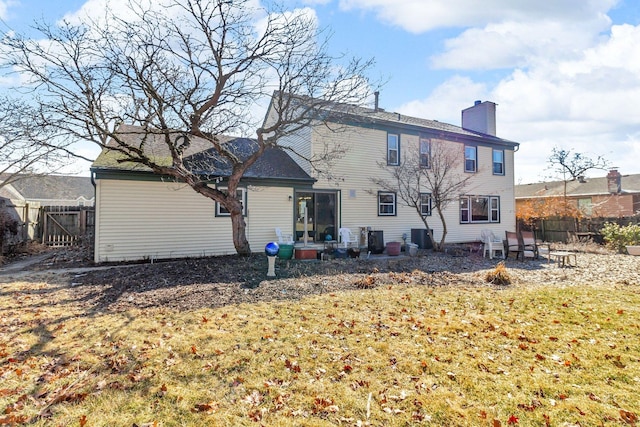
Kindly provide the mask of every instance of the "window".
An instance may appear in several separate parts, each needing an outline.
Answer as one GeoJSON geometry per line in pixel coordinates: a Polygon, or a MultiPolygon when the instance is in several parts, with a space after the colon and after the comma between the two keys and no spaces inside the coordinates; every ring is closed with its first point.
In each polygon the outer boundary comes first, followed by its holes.
{"type": "Polygon", "coordinates": [[[421,138],[420,141],[420,166],[424,168],[430,168],[430,151],[431,145],[429,139],[421,138]]]}
{"type": "Polygon", "coordinates": [[[477,172],[477,154],[476,147],[470,146],[465,146],[465,172],[477,172]]]}
{"type": "Polygon", "coordinates": [[[500,222],[500,199],[496,196],[464,196],[460,198],[460,223],[475,223],[500,222]]]}
{"type": "Polygon", "coordinates": [[[420,211],[422,216],[430,216],[431,214],[432,202],[431,194],[429,193],[421,193],[420,196],[420,211]]]}
{"type": "Polygon", "coordinates": [[[391,192],[378,192],[378,216],[396,216],[396,194],[391,192]]]}
{"type": "MultiPolygon", "coordinates": [[[[241,200],[242,204],[242,215],[246,217],[246,189],[240,188],[236,190],[237,197],[241,200]]],[[[230,216],[230,212],[223,206],[220,203],[216,203],[216,211],[215,216],[230,216]]],[[[225,188],[219,188],[219,190],[225,191],[225,188]]]]}
{"type": "Polygon", "coordinates": [[[399,135],[389,133],[387,140],[387,165],[399,165],[399,135]]]}
{"type": "Polygon", "coordinates": [[[591,198],[581,198],[577,200],[578,209],[584,214],[588,216],[592,216],[593,207],[591,198]]]}
{"type": "Polygon", "coordinates": [[[503,175],[505,174],[504,163],[504,151],[502,150],[495,150],[494,148],[493,153],[493,174],[496,175],[503,175]]]}

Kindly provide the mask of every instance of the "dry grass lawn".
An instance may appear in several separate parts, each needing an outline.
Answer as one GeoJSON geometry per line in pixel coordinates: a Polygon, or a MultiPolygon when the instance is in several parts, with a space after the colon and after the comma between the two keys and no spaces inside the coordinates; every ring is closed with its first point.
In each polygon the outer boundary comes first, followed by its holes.
{"type": "Polygon", "coordinates": [[[456,426],[607,426],[640,424],[640,288],[637,283],[598,283],[580,286],[418,286],[406,284],[405,274],[396,274],[394,285],[314,296],[295,301],[234,305],[216,309],[174,310],[155,308],[120,312],[88,312],[74,301],[73,287],[45,283],[17,282],[0,285],[0,424],[27,424],[37,426],[329,426],[396,426],[419,425],[456,426]]]}

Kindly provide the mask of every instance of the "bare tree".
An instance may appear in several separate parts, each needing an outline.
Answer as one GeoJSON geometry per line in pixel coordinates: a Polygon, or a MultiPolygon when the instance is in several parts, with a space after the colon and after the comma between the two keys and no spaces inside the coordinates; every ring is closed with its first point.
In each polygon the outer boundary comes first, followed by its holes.
{"type": "Polygon", "coordinates": [[[3,97],[0,100],[0,188],[10,184],[23,177],[32,175],[56,172],[69,163],[74,158],[71,154],[68,140],[58,139],[46,128],[39,125],[36,111],[22,100],[3,97]]]}
{"type": "Polygon", "coordinates": [[[574,152],[570,149],[566,150],[554,147],[548,160],[549,168],[556,174],[560,175],[564,181],[572,181],[583,177],[586,172],[593,169],[606,170],[609,166],[609,162],[601,156],[593,158],[589,157],[582,153],[574,152]]]}
{"type": "MultiPolygon", "coordinates": [[[[155,173],[187,183],[198,193],[219,203],[230,212],[235,250],[243,256],[250,253],[240,199],[235,194],[243,175],[269,147],[277,147],[280,139],[324,118],[320,113],[339,103],[362,104],[369,94],[369,81],[364,77],[373,62],[335,57],[327,53],[328,36],[304,10],[290,11],[255,9],[251,0],[160,0],[147,5],[130,0],[127,11],[106,10],[104,17],[75,24],[67,22],[58,26],[36,24],[46,43],[15,36],[4,37],[5,63],[29,78],[31,93],[47,115],[56,118],[47,124],[71,137],[91,141],[116,153],[118,162],[134,162],[155,173]],[[225,159],[229,169],[224,190],[208,184],[216,172],[209,161],[207,173],[185,162],[185,154],[194,139],[207,141],[212,158],[225,159]],[[226,144],[223,135],[254,136],[256,143],[250,152],[239,155],[236,147],[226,144]],[[250,113],[270,98],[272,115],[266,121],[258,120],[250,113]],[[141,126],[141,134],[134,138],[117,132],[121,123],[141,126]],[[148,147],[149,141],[160,138],[167,155],[159,159],[148,147]]],[[[328,148],[323,156],[306,159],[315,164],[328,163],[336,153],[328,148]]]]}
{"type": "Polygon", "coordinates": [[[428,154],[424,155],[427,150],[422,150],[422,156],[417,147],[412,147],[405,150],[401,163],[397,166],[389,166],[386,161],[378,162],[379,167],[387,171],[391,175],[389,179],[370,178],[371,182],[383,190],[396,193],[399,200],[403,205],[414,208],[428,231],[429,236],[434,245],[434,250],[443,251],[448,231],[444,212],[449,205],[458,202],[461,195],[471,179],[471,175],[462,173],[462,156],[457,144],[441,140],[431,139],[428,154]],[[432,230],[429,224],[430,215],[434,208],[443,227],[442,235],[439,243],[435,241],[432,230]]]}
{"type": "Polygon", "coordinates": [[[564,210],[564,214],[571,216],[573,211],[567,204],[567,182],[574,181],[583,178],[586,172],[594,169],[599,170],[606,170],[609,166],[609,162],[601,156],[593,158],[587,156],[581,153],[571,151],[571,149],[567,150],[554,147],[552,153],[548,159],[549,169],[558,176],[561,176],[564,185],[563,190],[564,210]]]}

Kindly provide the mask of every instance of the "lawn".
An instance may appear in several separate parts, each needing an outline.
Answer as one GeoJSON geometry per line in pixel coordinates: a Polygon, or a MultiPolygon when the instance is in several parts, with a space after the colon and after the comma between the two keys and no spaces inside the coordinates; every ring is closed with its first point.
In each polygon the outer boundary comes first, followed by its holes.
{"type": "Polygon", "coordinates": [[[0,285],[0,423],[42,426],[329,426],[399,426],[416,425],[461,426],[607,426],[640,424],[640,286],[636,283],[599,283],[577,286],[538,283],[526,286],[459,285],[445,286],[414,285],[410,273],[390,274],[391,285],[311,296],[298,300],[182,310],[155,308],[119,312],[89,311],[75,301],[73,286],[52,283],[14,282],[0,285]]]}

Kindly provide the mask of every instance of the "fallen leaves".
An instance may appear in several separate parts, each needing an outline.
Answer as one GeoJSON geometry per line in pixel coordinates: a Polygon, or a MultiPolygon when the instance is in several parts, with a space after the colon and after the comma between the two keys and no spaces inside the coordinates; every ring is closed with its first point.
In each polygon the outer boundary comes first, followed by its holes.
{"type": "Polygon", "coordinates": [[[638,422],[639,420],[638,415],[632,412],[621,409],[620,409],[619,413],[622,420],[626,423],[635,426],[638,422]]]}
{"type": "Polygon", "coordinates": [[[199,413],[212,414],[216,412],[219,408],[219,402],[213,400],[206,403],[195,404],[191,411],[195,413],[199,413]]]}

